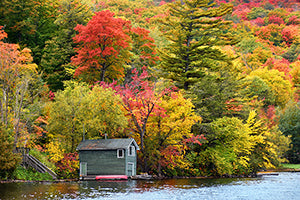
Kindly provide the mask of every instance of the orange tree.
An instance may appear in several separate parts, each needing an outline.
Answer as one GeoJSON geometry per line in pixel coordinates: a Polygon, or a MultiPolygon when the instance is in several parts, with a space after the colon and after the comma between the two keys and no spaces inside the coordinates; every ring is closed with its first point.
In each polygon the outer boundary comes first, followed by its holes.
{"type": "Polygon", "coordinates": [[[74,76],[89,83],[93,83],[97,81],[105,81],[109,82],[113,80],[121,80],[124,78],[126,69],[130,73],[131,69],[136,68],[141,70],[142,66],[146,65],[150,67],[155,65],[158,60],[158,56],[156,54],[154,40],[149,35],[150,31],[143,28],[132,26],[129,21],[114,17],[114,13],[108,10],[104,10],[96,13],[86,26],[79,25],[75,28],[79,33],[74,37],[74,41],[79,45],[76,49],[76,55],[72,59],[72,63],[78,67],[75,72],[74,76]]]}

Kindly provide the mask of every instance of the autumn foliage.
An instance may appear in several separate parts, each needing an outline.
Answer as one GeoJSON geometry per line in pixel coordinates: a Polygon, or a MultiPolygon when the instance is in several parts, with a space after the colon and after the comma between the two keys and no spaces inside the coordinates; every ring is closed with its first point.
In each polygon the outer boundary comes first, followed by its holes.
{"type": "Polygon", "coordinates": [[[162,176],[214,176],[249,175],[263,169],[274,168],[287,161],[299,163],[299,130],[300,64],[300,25],[299,4],[298,0],[185,0],[181,1],[115,0],[88,1],[74,0],[44,0],[28,1],[0,1],[0,146],[1,178],[10,176],[20,159],[13,152],[18,147],[34,148],[42,152],[51,162],[56,164],[56,171],[61,178],[77,178],[79,165],[76,148],[82,139],[102,139],[106,134],[109,138],[132,137],[139,144],[137,172],[145,172],[162,176]]]}
{"type": "Polygon", "coordinates": [[[57,173],[60,177],[72,179],[70,178],[76,178],[78,174],[79,164],[78,157],[78,153],[76,152],[74,153],[66,153],[64,154],[62,159],[57,162],[56,161],[57,173]]]}
{"type": "MultiPolygon", "coordinates": [[[[163,115],[164,111],[158,104],[161,97],[170,90],[166,89],[160,92],[155,92],[155,84],[147,80],[149,77],[145,67],[144,67],[141,75],[135,68],[132,72],[132,81],[128,83],[123,86],[119,85],[115,82],[108,84],[104,82],[100,82],[100,86],[113,88],[116,92],[123,100],[122,105],[125,110],[126,110],[126,114],[129,118],[131,130],[135,134],[137,135],[137,140],[140,146],[142,154],[146,153],[145,152],[145,145],[144,140],[147,135],[147,130],[146,128],[150,117],[156,115],[163,115]]],[[[146,162],[145,157],[142,158],[143,162],[146,162]]]]}
{"type": "Polygon", "coordinates": [[[76,29],[79,33],[74,38],[74,42],[80,44],[76,49],[77,55],[72,58],[72,62],[79,67],[75,71],[74,77],[82,75],[84,80],[90,83],[97,81],[103,81],[105,80],[122,78],[124,75],[124,70],[123,65],[128,58],[128,53],[130,37],[126,33],[128,30],[129,22],[120,18],[115,18],[113,13],[107,10],[96,13],[86,26],[82,25],[77,25],[76,29]]]}

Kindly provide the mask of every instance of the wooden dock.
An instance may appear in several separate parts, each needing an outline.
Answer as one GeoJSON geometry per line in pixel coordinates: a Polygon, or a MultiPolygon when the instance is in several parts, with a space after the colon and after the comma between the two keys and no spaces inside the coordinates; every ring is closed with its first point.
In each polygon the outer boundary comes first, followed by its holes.
{"type": "Polygon", "coordinates": [[[132,176],[131,177],[132,180],[149,180],[153,179],[153,176],[151,175],[146,174],[148,173],[144,173],[144,174],[132,176]]]}
{"type": "Polygon", "coordinates": [[[129,180],[127,179],[136,180],[149,180],[153,179],[153,176],[151,175],[146,174],[142,174],[140,175],[131,176],[123,175],[93,175],[81,176],[80,179],[81,180],[91,181],[96,180],[129,180]]]}
{"type": "Polygon", "coordinates": [[[80,180],[89,181],[100,180],[98,181],[113,180],[128,180],[129,177],[126,175],[89,175],[87,176],[82,176],[81,175],[80,180]]]}
{"type": "Polygon", "coordinates": [[[128,180],[128,176],[126,175],[99,175],[94,178],[97,180],[128,180]]]}
{"type": "Polygon", "coordinates": [[[277,172],[267,171],[263,171],[261,172],[257,172],[256,176],[258,177],[267,176],[277,176],[280,174],[277,172]]]}

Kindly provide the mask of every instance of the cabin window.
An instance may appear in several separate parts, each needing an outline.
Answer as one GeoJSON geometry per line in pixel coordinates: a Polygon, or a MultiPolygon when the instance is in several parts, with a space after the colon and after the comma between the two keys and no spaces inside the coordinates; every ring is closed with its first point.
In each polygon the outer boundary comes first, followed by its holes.
{"type": "Polygon", "coordinates": [[[122,149],[118,149],[117,152],[117,158],[124,158],[124,150],[122,149]]]}
{"type": "Polygon", "coordinates": [[[129,148],[128,155],[131,156],[135,156],[135,147],[134,146],[130,146],[129,148]]]}

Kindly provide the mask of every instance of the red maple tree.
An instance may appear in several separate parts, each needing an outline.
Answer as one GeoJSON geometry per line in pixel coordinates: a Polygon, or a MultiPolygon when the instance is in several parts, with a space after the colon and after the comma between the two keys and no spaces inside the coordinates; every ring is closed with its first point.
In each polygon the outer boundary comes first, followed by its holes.
{"type": "Polygon", "coordinates": [[[147,170],[146,164],[145,147],[144,140],[147,135],[146,128],[149,118],[149,117],[154,115],[159,116],[157,115],[163,116],[165,112],[164,109],[159,106],[158,105],[161,97],[171,91],[171,89],[165,89],[159,92],[155,90],[155,83],[149,81],[149,75],[144,66],[142,69],[142,73],[139,74],[138,70],[134,69],[132,71],[133,76],[131,81],[124,85],[117,85],[117,82],[109,83],[101,82],[99,83],[102,87],[114,89],[118,95],[120,95],[122,99],[122,106],[126,111],[129,118],[130,128],[133,133],[138,135],[137,141],[140,145],[142,158],[141,159],[143,171],[147,170]]]}
{"type": "Polygon", "coordinates": [[[75,43],[78,43],[78,46],[75,50],[77,54],[72,59],[72,63],[78,66],[75,72],[74,76],[79,77],[87,82],[104,81],[108,79],[117,79],[124,76],[124,70],[123,65],[128,59],[130,38],[127,33],[130,24],[131,23],[120,18],[115,18],[113,13],[107,9],[96,13],[86,26],[82,25],[77,25],[75,29],[79,33],[73,38],[75,43]]]}

